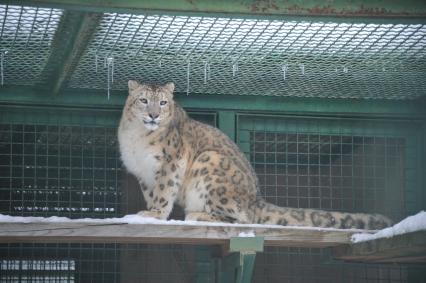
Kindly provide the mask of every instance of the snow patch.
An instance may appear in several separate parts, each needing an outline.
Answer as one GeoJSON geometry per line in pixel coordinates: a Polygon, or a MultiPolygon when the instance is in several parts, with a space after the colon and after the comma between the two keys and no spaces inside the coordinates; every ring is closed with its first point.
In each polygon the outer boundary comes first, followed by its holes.
{"type": "Polygon", "coordinates": [[[391,227],[386,228],[379,231],[374,234],[360,233],[352,235],[351,240],[354,243],[362,242],[382,238],[389,238],[394,236],[412,232],[417,231],[426,230],[426,211],[422,211],[417,214],[413,216],[409,216],[400,222],[391,227]]]}
{"type": "Polygon", "coordinates": [[[161,220],[154,218],[146,217],[136,214],[126,216],[118,218],[108,218],[102,219],[90,218],[72,219],[65,217],[59,217],[55,216],[49,217],[32,217],[12,216],[0,214],[0,223],[10,222],[21,223],[50,223],[55,222],[82,223],[109,224],[113,223],[116,224],[145,224],[168,225],[177,225],[200,226],[223,227],[258,228],[281,228],[305,230],[312,230],[324,232],[331,231],[342,231],[356,233],[364,232],[366,230],[354,229],[347,229],[325,228],[314,227],[296,226],[286,226],[266,224],[242,224],[234,223],[214,222],[192,221],[170,220],[161,220]]]}
{"type": "Polygon", "coordinates": [[[240,232],[238,236],[239,237],[255,237],[255,233],[252,231],[248,231],[250,232],[240,232]]]}

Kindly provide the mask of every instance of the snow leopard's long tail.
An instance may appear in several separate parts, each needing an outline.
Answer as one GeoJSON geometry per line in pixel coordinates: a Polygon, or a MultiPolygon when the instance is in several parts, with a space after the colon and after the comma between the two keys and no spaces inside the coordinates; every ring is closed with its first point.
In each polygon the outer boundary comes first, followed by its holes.
{"type": "Polygon", "coordinates": [[[286,226],[300,226],[321,227],[332,228],[349,229],[353,228],[358,229],[379,230],[392,225],[392,221],[385,216],[377,214],[354,213],[350,213],[312,209],[281,207],[275,205],[267,202],[262,199],[258,199],[256,205],[255,218],[256,216],[256,222],[262,224],[276,224],[286,226]]]}

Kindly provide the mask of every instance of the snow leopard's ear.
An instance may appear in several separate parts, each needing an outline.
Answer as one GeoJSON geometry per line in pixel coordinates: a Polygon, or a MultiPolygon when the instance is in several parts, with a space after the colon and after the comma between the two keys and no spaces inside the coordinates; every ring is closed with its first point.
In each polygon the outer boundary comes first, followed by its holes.
{"type": "Polygon", "coordinates": [[[138,87],[139,87],[140,84],[136,81],[134,80],[130,80],[129,79],[128,84],[129,91],[133,91],[134,90],[138,87]]]}
{"type": "Polygon", "coordinates": [[[175,88],[175,86],[173,82],[171,82],[167,83],[167,84],[163,86],[163,89],[166,91],[173,97],[173,93],[175,88]]]}

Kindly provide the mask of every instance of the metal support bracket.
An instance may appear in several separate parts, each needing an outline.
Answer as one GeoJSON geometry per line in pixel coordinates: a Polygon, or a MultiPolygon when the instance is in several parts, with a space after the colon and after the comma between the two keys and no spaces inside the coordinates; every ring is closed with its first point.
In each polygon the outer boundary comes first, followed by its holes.
{"type": "Polygon", "coordinates": [[[102,18],[103,14],[99,13],[72,11],[65,11],[62,16],[54,37],[52,43],[52,52],[40,77],[42,82],[38,87],[43,88],[46,79],[48,86],[48,91],[54,95],[59,94],[66,86],[87,46],[102,18]]]}
{"type": "Polygon", "coordinates": [[[217,274],[218,282],[246,283],[251,282],[255,262],[256,252],[262,252],[264,245],[264,237],[237,237],[232,239],[231,237],[229,249],[230,254],[222,258],[217,260],[217,274]]]}
{"type": "Polygon", "coordinates": [[[218,112],[218,125],[219,129],[231,138],[235,143],[236,139],[236,115],[235,111],[226,111],[222,110],[218,112]]]}

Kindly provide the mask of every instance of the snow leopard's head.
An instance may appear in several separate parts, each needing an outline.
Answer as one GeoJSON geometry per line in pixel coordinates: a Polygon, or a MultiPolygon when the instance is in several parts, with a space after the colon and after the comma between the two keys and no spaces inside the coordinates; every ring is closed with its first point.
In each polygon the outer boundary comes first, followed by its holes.
{"type": "Polygon", "coordinates": [[[128,84],[129,90],[129,96],[126,102],[126,106],[125,111],[127,111],[144,125],[148,130],[153,131],[168,124],[172,118],[174,106],[173,93],[175,87],[173,83],[168,83],[164,85],[155,85],[141,84],[133,80],[129,80],[128,84]]]}

